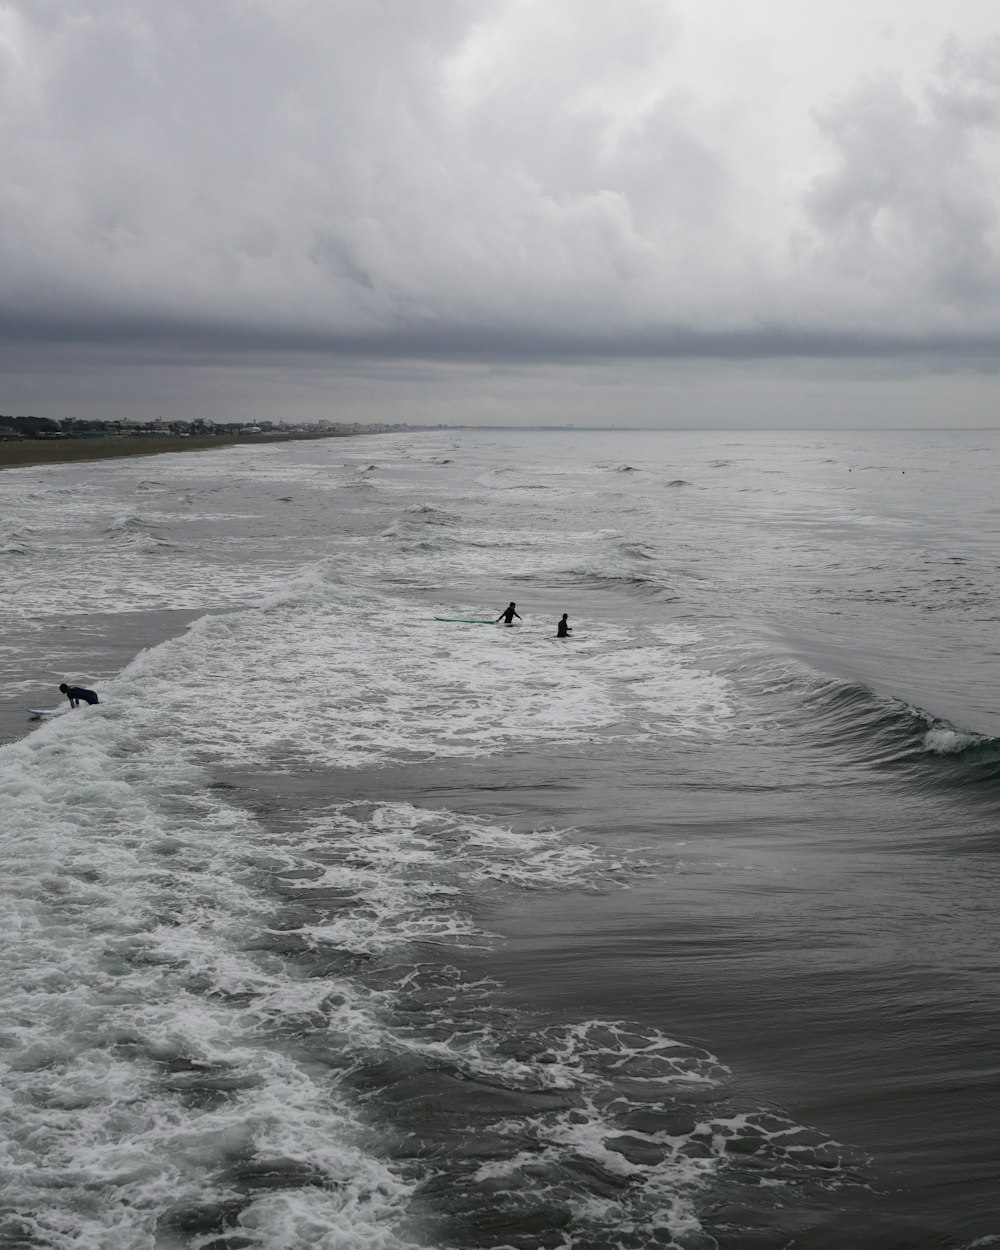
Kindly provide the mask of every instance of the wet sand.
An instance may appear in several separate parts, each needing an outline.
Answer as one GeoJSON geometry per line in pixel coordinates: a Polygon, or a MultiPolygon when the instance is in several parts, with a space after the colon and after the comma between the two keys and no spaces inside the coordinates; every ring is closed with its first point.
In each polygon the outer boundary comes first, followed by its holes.
{"type": "Polygon", "coordinates": [[[316,433],[203,436],[179,436],[165,434],[56,439],[28,439],[16,442],[0,442],[0,469],[11,467],[27,467],[46,464],[176,452],[191,452],[241,444],[253,444],[349,437],[353,434],[331,432],[320,434],[316,433]]]}

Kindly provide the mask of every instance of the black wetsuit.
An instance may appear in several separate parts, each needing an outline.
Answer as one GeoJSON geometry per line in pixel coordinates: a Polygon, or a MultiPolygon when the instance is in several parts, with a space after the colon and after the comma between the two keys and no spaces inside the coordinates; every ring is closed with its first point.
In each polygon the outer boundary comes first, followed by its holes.
{"type": "Polygon", "coordinates": [[[560,620],[557,625],[557,637],[568,637],[569,632],[571,632],[571,628],[565,620],[560,620]]]}
{"type": "Polygon", "coordinates": [[[78,687],[69,687],[65,692],[70,702],[72,707],[76,707],[79,702],[85,702],[91,705],[99,704],[99,699],[97,695],[94,691],[78,687]]]}
{"type": "Polygon", "coordinates": [[[515,616],[520,620],[522,619],[513,607],[511,606],[505,609],[497,619],[497,624],[502,618],[508,626],[513,625],[513,619],[515,616]]]}

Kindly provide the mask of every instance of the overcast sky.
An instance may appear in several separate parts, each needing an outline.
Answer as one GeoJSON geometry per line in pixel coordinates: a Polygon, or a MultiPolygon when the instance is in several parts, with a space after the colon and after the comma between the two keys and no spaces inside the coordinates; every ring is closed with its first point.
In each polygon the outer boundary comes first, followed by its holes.
{"type": "Polygon", "coordinates": [[[414,0],[0,0],[0,412],[42,415],[382,420],[719,426],[1000,425],[1000,9],[995,0],[414,0]]]}

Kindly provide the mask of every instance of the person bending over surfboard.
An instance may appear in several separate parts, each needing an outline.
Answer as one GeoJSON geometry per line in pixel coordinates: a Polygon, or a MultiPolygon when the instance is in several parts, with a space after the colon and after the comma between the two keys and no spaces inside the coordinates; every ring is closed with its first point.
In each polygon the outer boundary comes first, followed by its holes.
{"type": "Polygon", "coordinates": [[[564,613],[557,625],[557,637],[563,638],[568,636],[572,629],[568,624],[568,614],[564,613]]]}
{"type": "Polygon", "coordinates": [[[97,695],[94,691],[80,687],[70,687],[66,683],[62,683],[59,687],[60,692],[64,693],[68,698],[72,708],[76,708],[81,701],[91,705],[100,703],[97,695]]]}
{"type": "Polygon", "coordinates": [[[516,604],[512,601],[504,611],[498,617],[494,623],[499,623],[502,619],[507,626],[512,626],[514,616],[519,620],[523,620],[516,611],[516,604]]]}

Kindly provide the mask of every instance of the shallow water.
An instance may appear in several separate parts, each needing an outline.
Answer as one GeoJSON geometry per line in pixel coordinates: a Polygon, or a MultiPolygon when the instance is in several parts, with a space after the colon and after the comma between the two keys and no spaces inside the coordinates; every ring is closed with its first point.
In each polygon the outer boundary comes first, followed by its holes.
{"type": "Polygon", "coordinates": [[[1,642],[10,672],[0,729],[32,732],[0,749],[4,918],[4,1185],[0,1245],[30,1247],[409,1247],[960,1248],[998,1243],[995,1038],[1000,1019],[996,925],[998,750],[996,434],[679,434],[443,431],[3,473],[1,642]],[[103,705],[29,725],[21,708],[49,704],[60,679],[98,685],[103,705]],[[525,621],[515,628],[435,622],[434,614],[495,616],[513,597],[525,621]],[[553,637],[564,610],[575,634],[553,637]]]}

